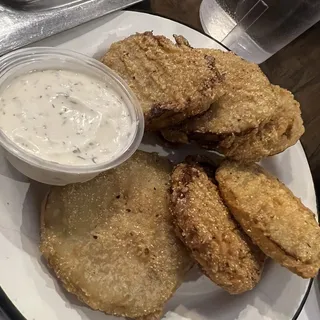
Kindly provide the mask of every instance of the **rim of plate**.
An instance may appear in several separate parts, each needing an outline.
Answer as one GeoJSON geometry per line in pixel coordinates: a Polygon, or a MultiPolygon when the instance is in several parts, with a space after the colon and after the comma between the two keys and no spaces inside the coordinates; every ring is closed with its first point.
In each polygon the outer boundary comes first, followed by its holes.
{"type": "MultiPolygon", "coordinates": [[[[6,320],[31,320],[25,318],[18,309],[12,302],[3,290],[0,283],[0,317],[4,315],[6,320]]],[[[232,51],[230,49],[220,42],[204,32],[205,31],[198,30],[193,27],[189,24],[170,18],[166,17],[163,15],[150,12],[144,9],[135,9],[129,8],[131,9],[125,9],[121,11],[138,12],[159,17],[166,20],[170,20],[185,26],[209,38],[217,43],[228,51],[232,51]]],[[[297,320],[300,315],[303,308],[304,307],[310,293],[313,283],[314,279],[310,279],[309,283],[304,296],[293,317],[292,320],[297,320]]],[[[318,206],[317,195],[316,193],[317,211],[317,216],[320,221],[320,214],[318,206]]],[[[309,161],[306,156],[307,162],[310,170],[309,161]]],[[[301,143],[304,153],[305,152],[303,147],[301,143]]]]}

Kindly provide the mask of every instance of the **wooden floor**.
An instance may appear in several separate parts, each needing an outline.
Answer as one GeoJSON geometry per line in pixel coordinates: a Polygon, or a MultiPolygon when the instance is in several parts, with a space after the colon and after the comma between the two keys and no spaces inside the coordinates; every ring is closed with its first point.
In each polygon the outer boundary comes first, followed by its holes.
{"type": "MultiPolygon", "coordinates": [[[[320,189],[320,22],[290,44],[261,65],[262,68],[269,78],[272,83],[277,84],[292,91],[301,105],[306,131],[301,140],[308,158],[313,176],[318,190],[320,189]]],[[[199,19],[199,8],[202,0],[150,0],[137,5],[136,8],[142,9],[151,12],[182,22],[189,25],[198,30],[203,31],[199,19]]]]}

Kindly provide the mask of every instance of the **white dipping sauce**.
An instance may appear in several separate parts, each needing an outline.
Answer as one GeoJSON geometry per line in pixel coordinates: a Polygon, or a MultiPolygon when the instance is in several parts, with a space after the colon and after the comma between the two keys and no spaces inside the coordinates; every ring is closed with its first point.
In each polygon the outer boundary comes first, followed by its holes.
{"type": "Polygon", "coordinates": [[[63,70],[45,70],[32,72],[17,77],[0,94],[0,127],[6,136],[26,151],[46,160],[69,165],[91,165],[106,162],[116,157],[123,149],[131,138],[134,131],[134,125],[127,107],[120,95],[105,83],[89,75],[63,70]]]}

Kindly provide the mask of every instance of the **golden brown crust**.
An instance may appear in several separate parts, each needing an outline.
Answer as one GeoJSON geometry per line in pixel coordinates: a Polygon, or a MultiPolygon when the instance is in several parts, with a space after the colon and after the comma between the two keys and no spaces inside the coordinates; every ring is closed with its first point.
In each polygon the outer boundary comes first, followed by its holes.
{"type": "Polygon", "coordinates": [[[224,162],[220,168],[216,171],[216,177],[222,197],[232,213],[244,230],[260,248],[264,253],[279,263],[293,272],[305,278],[310,278],[316,275],[320,267],[320,229],[312,212],[302,204],[300,200],[294,196],[290,190],[276,178],[271,175],[259,166],[255,164],[247,165],[234,162],[224,162]]]}
{"type": "Polygon", "coordinates": [[[269,81],[257,64],[248,62],[231,52],[224,52],[220,50],[210,49],[196,49],[213,58],[218,69],[224,78],[223,87],[224,95],[206,112],[185,122],[183,126],[183,131],[190,133],[210,133],[219,136],[224,136],[232,134],[238,134],[256,128],[263,122],[269,120],[277,109],[278,103],[277,98],[269,81]]]}
{"type": "MultiPolygon", "coordinates": [[[[280,153],[297,142],[304,132],[303,119],[302,121],[300,106],[293,96],[290,92],[277,86],[272,86],[278,100],[278,106],[277,110],[269,120],[261,123],[258,127],[238,134],[224,135],[218,135],[210,131],[204,132],[195,131],[185,132],[183,126],[169,128],[162,130],[162,134],[165,139],[172,142],[181,143],[187,143],[191,140],[197,141],[202,147],[215,150],[231,159],[243,162],[257,162],[266,157],[280,153]]],[[[211,109],[218,108],[219,101],[211,107],[211,109]]],[[[211,110],[205,113],[210,114],[211,110]]]]}
{"type": "Polygon", "coordinates": [[[230,136],[220,141],[217,146],[216,149],[227,157],[237,161],[248,162],[257,162],[266,157],[280,153],[296,143],[303,134],[304,130],[303,121],[301,117],[301,112],[299,103],[294,98],[290,92],[275,85],[274,89],[277,94],[279,101],[279,108],[273,117],[265,123],[263,123],[257,128],[243,135],[235,136],[230,136]]]}
{"type": "MultiPolygon", "coordinates": [[[[164,129],[160,132],[166,140],[175,143],[187,143],[195,141],[204,148],[215,150],[234,160],[246,162],[254,162],[283,151],[296,143],[304,132],[303,123],[299,104],[290,92],[277,86],[272,86],[257,64],[250,63],[230,52],[224,52],[212,49],[198,49],[214,58],[218,69],[224,78],[223,89],[226,93],[212,104],[210,108],[204,113],[186,120],[180,125],[164,129]]],[[[176,43],[183,47],[188,46],[180,36],[176,43]]]]}
{"type": "Polygon", "coordinates": [[[102,62],[118,73],[129,85],[136,95],[142,106],[144,112],[147,130],[156,130],[179,123],[188,117],[197,115],[207,110],[210,106],[221,94],[221,84],[222,78],[215,66],[214,58],[190,47],[181,47],[176,45],[164,36],[155,36],[149,31],[141,34],[137,33],[121,41],[114,43],[103,58],[102,62]]]}
{"type": "Polygon", "coordinates": [[[203,169],[199,165],[182,163],[178,165],[174,170],[171,177],[172,193],[171,197],[172,207],[171,207],[177,234],[184,243],[190,250],[194,258],[200,265],[205,274],[214,282],[232,294],[238,294],[250,290],[256,285],[260,278],[262,272],[265,256],[250,240],[239,228],[220,198],[217,188],[209,178],[203,169]]]}
{"type": "Polygon", "coordinates": [[[136,318],[158,312],[182,282],[185,274],[193,264],[187,251],[174,234],[169,207],[169,196],[168,192],[171,167],[168,161],[155,155],[137,151],[129,160],[115,169],[110,170],[85,183],[52,188],[42,211],[41,245],[40,250],[66,289],[91,307],[115,315],[136,318]]]}
{"type": "Polygon", "coordinates": [[[211,108],[209,113],[199,118],[191,125],[190,129],[194,131],[204,133],[209,132],[218,135],[225,135],[241,133],[259,126],[259,124],[271,118],[277,108],[277,101],[269,81],[257,64],[248,62],[231,52],[224,52],[219,50],[209,49],[201,49],[202,52],[214,58],[218,69],[224,77],[224,88],[226,93],[219,99],[218,108],[211,108]]]}

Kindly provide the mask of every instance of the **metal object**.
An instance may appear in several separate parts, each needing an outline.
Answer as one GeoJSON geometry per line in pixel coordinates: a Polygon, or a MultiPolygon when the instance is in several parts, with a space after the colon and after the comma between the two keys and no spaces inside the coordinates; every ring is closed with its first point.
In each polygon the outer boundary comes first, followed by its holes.
{"type": "Polygon", "coordinates": [[[24,0],[8,1],[1,1],[7,4],[0,4],[0,55],[34,42],[71,28],[117,10],[121,9],[142,1],[143,0],[24,0]]]}

